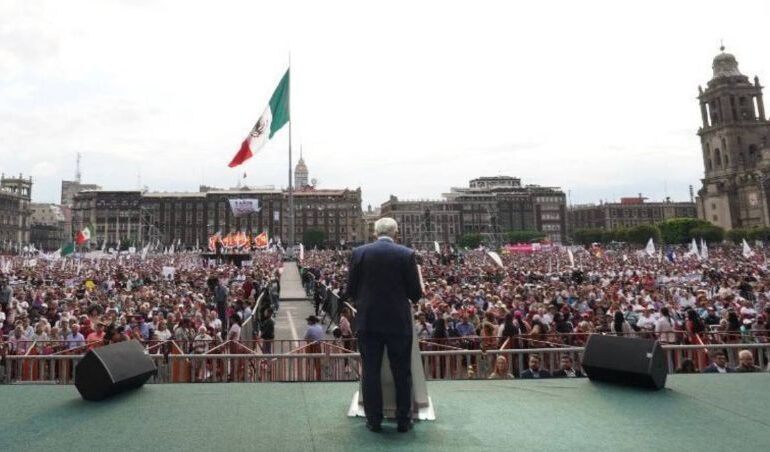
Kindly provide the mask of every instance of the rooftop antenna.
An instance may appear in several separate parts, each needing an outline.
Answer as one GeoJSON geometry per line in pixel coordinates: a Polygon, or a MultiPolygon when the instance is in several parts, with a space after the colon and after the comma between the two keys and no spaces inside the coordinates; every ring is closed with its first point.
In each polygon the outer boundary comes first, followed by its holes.
{"type": "Polygon", "coordinates": [[[78,151],[76,161],[76,166],[75,179],[77,183],[81,183],[81,155],[78,151]]]}

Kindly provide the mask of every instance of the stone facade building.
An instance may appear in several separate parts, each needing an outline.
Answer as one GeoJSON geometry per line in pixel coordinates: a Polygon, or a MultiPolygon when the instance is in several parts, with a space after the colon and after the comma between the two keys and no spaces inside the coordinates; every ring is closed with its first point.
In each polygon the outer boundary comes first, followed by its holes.
{"type": "MultiPolygon", "coordinates": [[[[159,242],[166,246],[177,244],[187,248],[207,246],[209,236],[215,233],[227,234],[231,232],[242,231],[255,235],[266,230],[269,236],[276,239],[288,236],[288,195],[286,191],[272,188],[248,188],[220,189],[202,186],[198,192],[176,192],[107,191],[103,190],[84,191],[76,195],[72,215],[76,230],[90,223],[94,226],[97,244],[105,240],[110,244],[121,242],[138,244],[159,242]],[[258,199],[260,211],[237,217],[232,214],[229,199],[258,199]]],[[[357,243],[363,240],[360,231],[361,207],[361,190],[306,190],[295,192],[296,237],[299,242],[306,229],[321,229],[329,247],[341,243],[357,243]]]]}
{"type": "Polygon", "coordinates": [[[65,226],[67,219],[61,206],[55,204],[45,203],[31,203],[30,232],[30,240],[37,248],[47,252],[55,250],[61,246],[63,242],[69,239],[68,234],[65,233],[65,226]]]}
{"type": "Polygon", "coordinates": [[[294,188],[297,190],[301,190],[306,188],[310,185],[309,176],[309,172],[301,153],[300,158],[295,168],[294,177],[294,188]]]}
{"type": "Polygon", "coordinates": [[[770,149],[767,144],[770,133],[770,122],[766,119],[761,86],[758,77],[754,77],[753,83],[739,71],[738,63],[733,55],[725,52],[723,47],[722,52],[713,59],[713,75],[705,90],[699,87],[699,96],[702,124],[698,131],[705,172],[697,202],[698,216],[726,229],[760,226],[770,226],[770,216],[768,212],[768,196],[770,192],[770,149]]]}
{"type": "Polygon", "coordinates": [[[381,216],[393,217],[399,224],[402,242],[421,247],[432,247],[434,241],[444,244],[457,244],[461,237],[468,234],[481,234],[489,245],[503,245],[506,232],[520,230],[543,231],[548,239],[558,243],[562,241],[566,231],[565,194],[557,188],[532,185],[522,185],[520,179],[507,176],[483,177],[471,180],[468,187],[452,187],[442,200],[400,200],[394,196],[381,205],[381,216]]]}
{"type": "Polygon", "coordinates": [[[643,224],[652,224],[669,218],[688,217],[696,217],[697,213],[695,203],[691,202],[673,202],[669,200],[662,202],[648,202],[641,195],[637,197],[621,198],[620,202],[570,206],[568,210],[568,221],[570,234],[579,229],[602,229],[609,230],[619,228],[628,228],[643,224]]]}
{"type": "Polygon", "coordinates": [[[61,187],[61,205],[71,207],[73,204],[75,196],[79,192],[87,190],[101,190],[101,186],[94,184],[84,184],[77,180],[73,181],[62,180],[61,187]]]}
{"type": "MultiPolygon", "coordinates": [[[[380,210],[380,217],[389,217],[395,219],[399,226],[400,242],[420,248],[428,248],[432,249],[434,240],[444,244],[455,244],[462,235],[460,204],[445,200],[400,200],[395,196],[391,195],[388,201],[382,204],[380,210]]],[[[372,235],[374,234],[372,221],[372,235]]]]}
{"type": "Polygon", "coordinates": [[[559,243],[564,239],[566,232],[566,196],[559,188],[534,185],[522,185],[520,179],[506,176],[483,177],[470,181],[469,186],[461,188],[453,187],[449,193],[444,194],[445,198],[461,205],[462,234],[477,234],[487,235],[495,243],[502,243],[504,234],[509,231],[524,230],[534,230],[544,232],[548,240],[559,243]]]}
{"type": "Polygon", "coordinates": [[[30,243],[30,227],[32,178],[25,179],[21,174],[17,177],[7,177],[3,174],[0,178],[0,249],[7,251],[18,251],[20,247],[30,243]]]}
{"type": "MultiPolygon", "coordinates": [[[[366,240],[361,231],[362,210],[361,205],[361,189],[352,190],[346,189],[315,189],[307,186],[305,190],[294,191],[295,225],[295,236],[297,241],[301,241],[306,231],[313,230],[321,230],[324,234],[326,246],[335,247],[339,245],[360,244],[366,240]]],[[[282,213],[282,218],[288,218],[289,212],[287,196],[284,192],[283,197],[286,201],[282,213]]],[[[288,237],[288,220],[283,225],[283,237],[288,237]]]]}

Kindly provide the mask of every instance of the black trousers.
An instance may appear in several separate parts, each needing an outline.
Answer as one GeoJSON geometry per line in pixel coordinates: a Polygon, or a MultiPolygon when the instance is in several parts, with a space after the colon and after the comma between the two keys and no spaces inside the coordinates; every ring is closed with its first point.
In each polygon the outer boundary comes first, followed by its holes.
{"type": "Polygon", "coordinates": [[[362,361],[363,372],[362,381],[364,409],[368,420],[375,423],[381,422],[383,415],[383,402],[381,378],[381,372],[383,356],[386,347],[395,385],[396,399],[396,418],[400,420],[407,420],[411,418],[412,389],[411,384],[411,361],[412,335],[407,335],[376,333],[358,333],[358,343],[362,361]]]}

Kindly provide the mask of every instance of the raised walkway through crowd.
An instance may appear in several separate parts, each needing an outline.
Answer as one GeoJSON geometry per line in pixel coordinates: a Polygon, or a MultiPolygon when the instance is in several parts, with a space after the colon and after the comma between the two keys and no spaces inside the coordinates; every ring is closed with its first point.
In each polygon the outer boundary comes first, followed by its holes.
{"type": "MultiPolygon", "coordinates": [[[[275,335],[275,340],[302,340],[307,328],[307,317],[316,313],[311,298],[308,297],[303,286],[301,276],[297,264],[293,262],[284,262],[280,280],[280,307],[276,316],[275,335]]],[[[332,338],[331,334],[326,334],[327,340],[332,338]]],[[[324,324],[324,330],[328,329],[324,324]]]]}

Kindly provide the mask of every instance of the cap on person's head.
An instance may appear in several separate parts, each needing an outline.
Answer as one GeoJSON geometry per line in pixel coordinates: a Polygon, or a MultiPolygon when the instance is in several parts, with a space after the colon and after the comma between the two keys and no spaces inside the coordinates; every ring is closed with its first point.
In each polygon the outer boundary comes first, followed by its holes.
{"type": "Polygon", "coordinates": [[[306,318],[306,321],[313,323],[318,323],[319,321],[318,317],[315,316],[315,315],[311,315],[306,318]]]}

